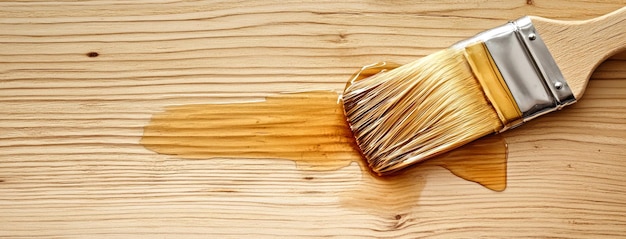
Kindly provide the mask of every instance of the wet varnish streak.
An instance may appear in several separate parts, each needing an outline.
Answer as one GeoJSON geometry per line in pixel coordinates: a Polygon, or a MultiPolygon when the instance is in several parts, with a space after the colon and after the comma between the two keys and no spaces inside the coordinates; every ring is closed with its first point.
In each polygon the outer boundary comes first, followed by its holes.
{"type": "MultiPolygon", "coordinates": [[[[334,170],[347,166],[353,162],[358,162],[364,172],[369,172],[362,159],[343,114],[343,110],[337,92],[325,91],[308,92],[273,95],[260,102],[224,104],[201,104],[174,106],[167,107],[164,112],[156,114],[145,128],[141,142],[146,148],[158,153],[193,159],[230,158],[259,158],[286,159],[294,161],[300,170],[334,170]]],[[[386,201],[385,198],[370,198],[378,195],[415,201],[423,184],[419,169],[427,165],[436,165],[444,167],[456,175],[466,180],[476,182],[494,191],[503,191],[506,187],[506,144],[500,136],[490,136],[438,157],[395,176],[380,178],[367,173],[361,178],[366,182],[349,194],[349,205],[356,206],[369,204],[373,201],[386,201]],[[382,191],[377,194],[371,194],[372,190],[382,191]]],[[[354,76],[364,77],[395,66],[387,64],[376,64],[365,68],[354,76]]]]}
{"type": "Polygon", "coordinates": [[[168,107],[165,112],[154,115],[149,125],[145,127],[142,143],[146,148],[159,153],[179,156],[185,158],[215,158],[219,157],[234,158],[276,158],[293,160],[302,168],[317,170],[329,170],[341,168],[360,158],[359,154],[354,145],[351,133],[343,117],[342,110],[337,103],[337,93],[322,91],[291,94],[283,94],[267,97],[264,102],[232,104],[187,105],[168,107]]]}

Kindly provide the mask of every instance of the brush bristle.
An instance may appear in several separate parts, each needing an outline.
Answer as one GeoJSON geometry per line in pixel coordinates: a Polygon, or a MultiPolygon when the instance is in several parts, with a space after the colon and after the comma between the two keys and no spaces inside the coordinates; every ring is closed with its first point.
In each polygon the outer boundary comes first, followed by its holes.
{"type": "Polygon", "coordinates": [[[489,104],[479,83],[475,78],[464,56],[463,49],[446,49],[390,71],[382,73],[352,83],[344,90],[343,99],[346,116],[358,144],[373,171],[381,175],[392,173],[418,162],[446,152],[486,135],[497,131],[503,127],[493,106],[489,104]]]}

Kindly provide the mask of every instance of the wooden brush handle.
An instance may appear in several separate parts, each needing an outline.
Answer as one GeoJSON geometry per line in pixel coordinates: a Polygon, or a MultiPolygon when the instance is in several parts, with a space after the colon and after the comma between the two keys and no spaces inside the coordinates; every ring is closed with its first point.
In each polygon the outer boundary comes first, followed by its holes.
{"type": "Polygon", "coordinates": [[[581,21],[563,21],[531,16],[532,21],[537,31],[541,36],[556,62],[577,99],[581,99],[588,81],[592,73],[601,62],[616,53],[626,49],[626,6],[622,8],[610,13],[593,19],[581,21]]]}

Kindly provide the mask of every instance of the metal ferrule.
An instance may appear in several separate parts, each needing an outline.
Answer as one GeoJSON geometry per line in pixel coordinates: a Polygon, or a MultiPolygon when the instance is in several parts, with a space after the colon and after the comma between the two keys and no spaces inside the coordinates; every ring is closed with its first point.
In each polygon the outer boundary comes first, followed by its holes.
{"type": "Polygon", "coordinates": [[[452,47],[465,48],[473,44],[482,42],[490,55],[507,87],[521,113],[521,119],[513,125],[506,125],[502,131],[508,128],[513,127],[547,113],[558,110],[577,101],[557,65],[540,36],[536,31],[529,17],[524,17],[507,24],[481,33],[470,39],[457,43],[452,47]]]}

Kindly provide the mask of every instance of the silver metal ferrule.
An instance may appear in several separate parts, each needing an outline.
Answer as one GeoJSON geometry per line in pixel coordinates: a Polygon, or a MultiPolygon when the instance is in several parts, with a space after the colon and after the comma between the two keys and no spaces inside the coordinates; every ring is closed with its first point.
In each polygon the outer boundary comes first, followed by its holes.
{"type": "Polygon", "coordinates": [[[525,122],[547,113],[558,110],[577,101],[556,63],[542,39],[535,29],[529,17],[524,17],[499,27],[481,33],[467,40],[457,43],[452,47],[464,48],[470,44],[483,41],[522,114],[522,120],[525,122]]]}

